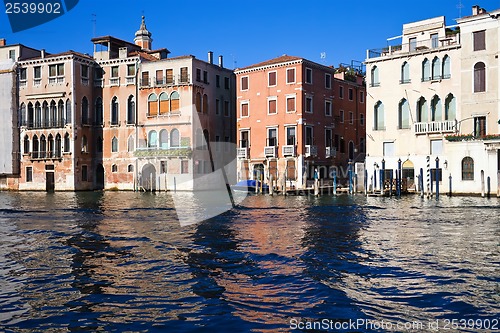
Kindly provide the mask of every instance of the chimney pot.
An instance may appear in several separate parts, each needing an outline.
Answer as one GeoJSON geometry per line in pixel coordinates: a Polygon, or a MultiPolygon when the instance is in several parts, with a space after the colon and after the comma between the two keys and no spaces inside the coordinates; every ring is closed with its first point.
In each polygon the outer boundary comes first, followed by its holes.
{"type": "Polygon", "coordinates": [[[45,49],[41,49],[41,57],[42,59],[45,58],[45,49]]]}
{"type": "Polygon", "coordinates": [[[213,64],[213,53],[214,52],[210,51],[208,53],[208,62],[211,64],[213,64]]]}
{"type": "Polygon", "coordinates": [[[472,5],[472,14],[473,16],[478,15],[479,11],[479,7],[478,5],[474,5],[473,7],[472,5]]]}
{"type": "Polygon", "coordinates": [[[218,58],[219,60],[219,67],[221,67],[222,69],[223,65],[223,56],[221,55],[220,54],[218,58]]]}
{"type": "Polygon", "coordinates": [[[1,38],[0,41],[0,46],[6,46],[6,39],[5,38],[1,38]]]}

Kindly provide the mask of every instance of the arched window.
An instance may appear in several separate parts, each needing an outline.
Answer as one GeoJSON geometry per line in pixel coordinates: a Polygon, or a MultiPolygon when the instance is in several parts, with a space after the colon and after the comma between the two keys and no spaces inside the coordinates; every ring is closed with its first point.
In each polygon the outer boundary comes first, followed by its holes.
{"type": "Polygon", "coordinates": [[[66,124],[70,124],[72,121],[72,113],[71,102],[68,98],[66,101],[66,124]]]}
{"type": "Polygon", "coordinates": [[[384,108],[383,102],[379,101],[375,104],[374,111],[374,129],[377,130],[385,130],[384,108]]]}
{"type": "Polygon", "coordinates": [[[113,97],[111,103],[111,125],[118,125],[119,123],[119,106],[118,99],[117,97],[113,97]]]}
{"type": "Polygon", "coordinates": [[[112,140],[112,152],[118,152],[118,139],[115,137],[113,137],[112,140]]]}
{"type": "Polygon", "coordinates": [[[433,80],[437,80],[441,79],[441,63],[439,58],[437,57],[435,57],[432,62],[432,78],[433,80]]]}
{"type": "Polygon", "coordinates": [[[34,135],[33,139],[32,156],[35,159],[39,157],[39,143],[37,135],[34,135]]]}
{"type": "Polygon", "coordinates": [[[196,95],[195,104],[197,112],[201,113],[203,111],[202,108],[202,97],[200,92],[197,92],[196,95]]]}
{"type": "Polygon", "coordinates": [[[204,94],[203,97],[203,113],[208,114],[209,110],[209,107],[208,98],[207,94],[204,94]]]}
{"type": "Polygon", "coordinates": [[[176,113],[180,112],[180,96],[178,92],[175,91],[171,93],[170,98],[170,111],[174,113],[176,113]]]}
{"type": "Polygon", "coordinates": [[[451,78],[451,61],[449,56],[447,55],[446,54],[443,58],[442,71],[442,77],[443,79],[447,79],[451,78]]]}
{"type": "Polygon", "coordinates": [[[115,173],[118,171],[118,168],[116,164],[113,164],[111,170],[112,168],[112,172],[115,173]]]}
{"type": "Polygon", "coordinates": [[[64,104],[63,100],[59,100],[57,108],[58,110],[58,120],[60,124],[61,127],[64,126],[65,122],[64,111],[64,104]]]}
{"type": "Polygon", "coordinates": [[[162,92],[159,96],[159,110],[160,114],[168,114],[169,110],[170,112],[169,98],[168,94],[164,92],[162,92]]]}
{"type": "Polygon", "coordinates": [[[60,124],[60,123],[57,116],[57,106],[55,101],[53,99],[50,104],[50,111],[51,127],[61,127],[64,125],[60,124]]]}
{"type": "Polygon", "coordinates": [[[354,160],[354,143],[353,141],[349,141],[348,148],[348,152],[349,158],[350,160],[354,160]]]}
{"type": "Polygon", "coordinates": [[[373,66],[371,70],[371,82],[370,82],[372,87],[375,87],[380,86],[379,77],[379,70],[377,66],[373,66]]]}
{"type": "Polygon", "coordinates": [[[50,110],[47,102],[45,101],[44,101],[42,106],[43,112],[43,122],[44,128],[49,128],[50,126],[50,110]]]}
{"type": "Polygon", "coordinates": [[[59,134],[57,134],[55,138],[55,157],[60,159],[62,150],[61,139],[61,135],[59,134]]]}
{"type": "Polygon", "coordinates": [[[40,138],[40,156],[38,157],[42,158],[46,158],[47,146],[46,142],[46,138],[45,135],[42,134],[40,138]]]}
{"type": "Polygon", "coordinates": [[[88,99],[85,97],[83,97],[81,107],[81,120],[83,125],[85,125],[89,124],[89,120],[88,103],[88,99]]]}
{"type": "Polygon", "coordinates": [[[129,172],[133,172],[134,170],[134,168],[132,164],[129,164],[127,168],[128,173],[129,172]]]}
{"type": "Polygon", "coordinates": [[[96,125],[103,125],[103,120],[104,122],[103,115],[103,104],[102,99],[101,97],[97,97],[95,103],[95,121],[96,125]]]}
{"type": "Polygon", "coordinates": [[[156,116],[158,113],[158,102],[156,94],[153,93],[149,95],[148,100],[148,115],[151,116],[156,116]]]}
{"type": "Polygon", "coordinates": [[[47,142],[48,142],[48,157],[50,158],[54,157],[54,138],[52,134],[49,134],[47,142]]]}
{"type": "Polygon", "coordinates": [[[148,147],[153,148],[157,148],[158,146],[158,141],[157,132],[154,130],[153,130],[149,132],[148,137],[148,147]]]}
{"type": "Polygon", "coordinates": [[[24,154],[28,154],[30,151],[30,141],[28,136],[27,134],[24,138],[23,151],[24,154]]]}
{"type": "Polygon", "coordinates": [[[129,136],[127,143],[127,151],[129,152],[133,152],[134,150],[135,143],[134,136],[130,135],[132,136],[129,136]]]}
{"type": "Polygon", "coordinates": [[[81,152],[85,153],[88,152],[88,145],[87,138],[84,134],[82,137],[82,141],[81,152]]]}
{"type": "Polygon", "coordinates": [[[27,120],[26,109],[26,105],[23,103],[22,103],[19,110],[19,124],[22,126],[27,126],[27,120]]]}
{"type": "Polygon", "coordinates": [[[179,147],[180,145],[180,135],[178,130],[177,129],[173,129],[170,134],[170,146],[173,147],[179,147]]]}
{"type": "Polygon", "coordinates": [[[27,116],[27,127],[32,128],[34,125],[34,110],[32,102],[28,103],[27,116]]]}
{"type": "Polygon", "coordinates": [[[160,131],[159,140],[159,146],[163,149],[167,149],[168,147],[168,134],[167,130],[163,129],[160,131]]]}
{"type": "Polygon", "coordinates": [[[66,133],[64,137],[64,152],[66,153],[70,152],[70,137],[68,133],[66,133]]]}
{"type": "Polygon", "coordinates": [[[410,67],[409,63],[405,61],[402,66],[401,69],[401,79],[400,83],[405,84],[405,83],[409,83],[411,82],[410,77],[410,67]]]}
{"type": "Polygon", "coordinates": [[[442,107],[440,98],[436,95],[435,95],[431,101],[431,121],[442,121],[442,107]]]}
{"type": "Polygon", "coordinates": [[[35,105],[35,123],[34,127],[37,128],[41,128],[42,124],[42,115],[41,106],[39,102],[36,102],[35,105]]]}
{"type": "Polygon", "coordinates": [[[483,62],[479,62],[474,65],[474,92],[482,92],[486,91],[486,81],[485,83],[486,77],[485,65],[483,62]]]}
{"type": "Polygon", "coordinates": [[[127,124],[134,124],[135,122],[135,100],[133,95],[130,95],[127,102],[127,124]]]}
{"type": "Polygon", "coordinates": [[[427,102],[424,97],[420,97],[418,101],[417,102],[417,122],[427,122],[428,120],[428,115],[427,102]]]}
{"type": "Polygon", "coordinates": [[[456,119],[456,98],[452,95],[454,94],[450,94],[446,97],[445,102],[445,120],[452,120],[456,119]]]}
{"type": "Polygon", "coordinates": [[[409,104],[407,100],[406,99],[402,99],[399,104],[398,112],[399,114],[399,129],[406,129],[410,128],[410,120],[409,115],[410,117],[409,110],[409,104]]]}
{"type": "Polygon", "coordinates": [[[428,81],[431,80],[430,62],[429,61],[427,58],[425,58],[422,63],[422,82],[428,81]]]}
{"type": "Polygon", "coordinates": [[[462,160],[462,180],[474,180],[474,162],[472,158],[470,157],[464,157],[462,160]]]}
{"type": "Polygon", "coordinates": [[[102,153],[103,151],[103,140],[101,136],[98,136],[96,140],[96,152],[98,153],[102,153]]]}

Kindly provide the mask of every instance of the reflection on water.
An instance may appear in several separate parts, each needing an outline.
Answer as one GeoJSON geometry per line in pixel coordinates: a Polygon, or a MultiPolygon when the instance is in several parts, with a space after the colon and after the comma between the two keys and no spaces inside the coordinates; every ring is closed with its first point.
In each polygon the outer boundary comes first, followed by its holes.
{"type": "MultiPolygon", "coordinates": [[[[400,199],[349,197],[288,197],[250,196],[238,207],[214,218],[195,225],[181,226],[171,198],[168,194],[114,193],[0,193],[0,329],[9,332],[129,331],[217,332],[273,332],[290,330],[290,320],[320,320],[325,318],[340,322],[362,319],[398,322],[469,318],[495,318],[500,308],[499,271],[500,266],[498,200],[475,198],[442,198],[438,201],[411,197],[400,199]]],[[[197,215],[196,206],[185,206],[183,214],[197,215]]]]}

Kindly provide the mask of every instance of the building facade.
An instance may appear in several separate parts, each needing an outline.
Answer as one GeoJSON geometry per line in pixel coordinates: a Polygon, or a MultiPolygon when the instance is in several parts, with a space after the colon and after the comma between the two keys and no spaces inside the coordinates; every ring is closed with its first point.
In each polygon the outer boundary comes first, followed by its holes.
{"type": "MultiPolygon", "coordinates": [[[[389,46],[382,49],[368,51],[366,60],[368,88],[367,111],[367,152],[366,165],[372,189],[387,188],[389,179],[396,177],[396,171],[401,169],[403,187],[410,190],[431,192],[437,178],[443,191],[448,191],[451,185],[454,193],[481,193],[480,174],[487,174],[491,183],[496,184],[498,167],[496,157],[493,163],[493,149],[484,149],[496,140],[486,142],[486,134],[498,134],[498,100],[492,101],[498,94],[498,85],[491,82],[487,94],[483,86],[476,88],[483,91],[474,91],[473,84],[479,74],[474,69],[474,64],[482,61],[472,60],[478,55],[473,53],[472,38],[479,25],[463,25],[478,15],[492,20],[488,14],[478,14],[458,21],[458,26],[446,27],[444,16],[403,25],[400,45],[389,46]],[[467,134],[472,140],[462,143],[461,134],[467,134]]],[[[491,28],[487,34],[491,38],[489,51],[481,50],[484,61],[493,61],[498,43],[493,41],[499,30],[491,28]]],[[[497,69],[489,68],[488,75],[497,79],[497,69]]]]}
{"type": "Polygon", "coordinates": [[[347,170],[349,162],[364,161],[365,139],[365,91],[361,74],[347,75],[351,80],[346,79],[346,73],[297,57],[284,55],[280,57],[234,71],[237,77],[238,155],[239,160],[238,179],[263,179],[267,182],[272,178],[291,187],[301,188],[307,186],[308,179],[312,181],[316,168],[321,179],[332,180],[334,168],[342,178],[342,170],[347,170]]]}

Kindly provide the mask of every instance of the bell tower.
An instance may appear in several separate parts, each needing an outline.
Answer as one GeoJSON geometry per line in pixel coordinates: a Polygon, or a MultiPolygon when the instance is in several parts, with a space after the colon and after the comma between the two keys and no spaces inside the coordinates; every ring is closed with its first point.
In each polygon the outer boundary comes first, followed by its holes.
{"type": "Polygon", "coordinates": [[[134,43],[139,46],[143,49],[149,51],[151,50],[152,46],[152,40],[151,36],[152,34],[147,30],[145,22],[145,16],[142,16],[142,20],[140,28],[135,34],[134,43]]]}

